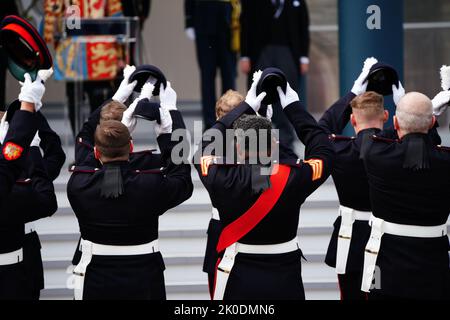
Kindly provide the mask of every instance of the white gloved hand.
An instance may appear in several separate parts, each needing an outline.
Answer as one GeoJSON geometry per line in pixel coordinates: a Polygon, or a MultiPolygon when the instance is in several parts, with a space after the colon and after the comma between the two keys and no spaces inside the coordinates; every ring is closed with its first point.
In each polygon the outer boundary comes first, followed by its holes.
{"type": "Polygon", "coordinates": [[[26,102],[34,104],[35,110],[36,112],[40,110],[42,106],[42,102],[41,101],[43,96],[45,92],[45,87],[39,75],[37,76],[35,81],[33,82],[30,75],[27,72],[24,76],[25,80],[24,83],[20,82],[21,86],[21,90],[18,99],[22,102],[26,102]]]}
{"type": "Polygon", "coordinates": [[[133,131],[134,131],[137,124],[137,119],[134,115],[135,110],[139,102],[144,99],[150,99],[152,96],[154,88],[154,85],[148,82],[143,85],[143,86],[140,94],[138,98],[136,98],[124,112],[122,116],[122,120],[121,121],[128,129],[131,135],[133,131]]]}
{"type": "Polygon", "coordinates": [[[2,119],[1,118],[0,127],[0,144],[3,144],[5,138],[7,134],[9,128],[9,124],[6,120],[6,111],[5,113],[2,119]]]}
{"type": "Polygon", "coordinates": [[[439,116],[445,112],[449,106],[450,100],[450,91],[446,90],[447,91],[442,91],[437,94],[432,100],[433,110],[433,115],[438,116],[439,116]]]}
{"type": "Polygon", "coordinates": [[[49,69],[42,69],[38,71],[38,75],[41,79],[41,80],[45,82],[52,76],[53,72],[53,68],[52,67],[49,69]]]}
{"type": "Polygon", "coordinates": [[[292,88],[288,82],[287,85],[286,93],[285,94],[281,88],[282,87],[277,87],[277,89],[280,99],[280,103],[283,109],[289,105],[300,100],[297,92],[293,89],[292,88]]]}
{"type": "Polygon", "coordinates": [[[127,65],[124,69],[123,72],[123,76],[124,78],[121,83],[118,89],[112,98],[112,100],[119,101],[117,102],[125,103],[128,98],[129,98],[137,84],[136,80],[131,83],[129,83],[129,79],[131,75],[136,69],[136,67],[127,65]]]}
{"type": "Polygon", "coordinates": [[[160,109],[159,107],[160,117],[160,123],[159,125],[156,121],[155,126],[155,132],[157,136],[157,137],[161,135],[162,134],[172,133],[172,123],[173,123],[169,110],[165,108],[161,107],[160,109]]]}
{"type": "Polygon", "coordinates": [[[401,82],[399,80],[399,85],[398,89],[396,85],[392,85],[393,96],[394,104],[397,106],[400,101],[405,95],[405,90],[403,87],[401,82]]]}
{"type": "Polygon", "coordinates": [[[153,95],[153,90],[154,92],[155,87],[152,83],[148,82],[146,82],[143,86],[141,90],[141,92],[138,98],[136,98],[140,100],[139,101],[143,99],[151,99],[153,95]]]}
{"type": "Polygon", "coordinates": [[[253,78],[253,82],[250,89],[247,94],[245,101],[255,112],[258,112],[260,108],[262,100],[266,97],[267,93],[265,92],[260,93],[257,97],[256,93],[257,91],[257,86],[263,72],[259,70],[254,73],[253,78]]]}
{"type": "Polygon", "coordinates": [[[40,145],[41,140],[39,136],[39,131],[37,131],[30,145],[32,147],[39,147],[40,145]]]}
{"type": "Polygon", "coordinates": [[[177,110],[177,105],[176,107],[177,101],[177,95],[175,91],[172,87],[170,82],[168,81],[167,80],[167,85],[165,89],[162,83],[160,89],[160,104],[161,108],[164,108],[170,111],[171,110],[177,110]]]}
{"type": "Polygon", "coordinates": [[[190,28],[186,28],[185,31],[186,35],[189,40],[194,41],[196,39],[196,35],[195,30],[193,27],[188,27],[190,28]]]}
{"type": "Polygon", "coordinates": [[[361,73],[355,82],[351,91],[353,93],[356,95],[360,95],[366,92],[368,84],[367,78],[373,65],[375,65],[379,61],[373,57],[370,57],[365,60],[363,68],[361,73]]]}

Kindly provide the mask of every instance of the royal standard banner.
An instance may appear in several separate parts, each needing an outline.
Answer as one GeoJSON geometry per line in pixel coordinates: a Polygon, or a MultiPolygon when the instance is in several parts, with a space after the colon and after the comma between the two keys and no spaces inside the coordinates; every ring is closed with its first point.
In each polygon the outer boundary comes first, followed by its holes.
{"type": "Polygon", "coordinates": [[[56,80],[109,80],[115,78],[119,70],[119,60],[123,58],[123,50],[121,45],[116,42],[116,36],[74,36],[60,42],[56,50],[55,77],[56,80]]]}

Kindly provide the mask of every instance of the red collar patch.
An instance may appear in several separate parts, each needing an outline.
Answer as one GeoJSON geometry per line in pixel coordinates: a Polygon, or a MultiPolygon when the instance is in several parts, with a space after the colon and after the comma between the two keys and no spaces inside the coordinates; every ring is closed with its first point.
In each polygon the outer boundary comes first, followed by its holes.
{"type": "Polygon", "coordinates": [[[17,160],[17,159],[21,157],[23,150],[24,149],[20,146],[12,142],[9,142],[5,144],[5,145],[2,152],[5,159],[9,161],[17,160]]]}

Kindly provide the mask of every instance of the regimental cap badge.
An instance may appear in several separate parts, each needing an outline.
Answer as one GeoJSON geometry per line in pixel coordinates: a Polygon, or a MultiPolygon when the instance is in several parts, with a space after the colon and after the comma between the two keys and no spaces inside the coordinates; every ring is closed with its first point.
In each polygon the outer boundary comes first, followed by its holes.
{"type": "Polygon", "coordinates": [[[20,146],[12,142],[7,142],[3,148],[3,155],[6,160],[11,161],[16,160],[21,157],[23,150],[24,149],[20,146]]]}

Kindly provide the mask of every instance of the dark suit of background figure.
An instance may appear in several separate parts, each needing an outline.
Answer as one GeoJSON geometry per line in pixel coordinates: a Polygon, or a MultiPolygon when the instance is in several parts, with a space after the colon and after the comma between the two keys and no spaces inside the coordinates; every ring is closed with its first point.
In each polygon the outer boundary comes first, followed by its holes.
{"type": "Polygon", "coordinates": [[[222,87],[222,94],[231,89],[235,89],[236,67],[236,53],[231,50],[231,24],[232,6],[230,1],[225,1],[185,0],[185,13],[186,17],[185,28],[194,28],[197,57],[200,70],[203,119],[206,130],[215,123],[216,88],[215,83],[217,69],[220,68],[222,87]]]}
{"type": "MultiPolygon", "coordinates": [[[[4,49],[0,47],[0,110],[5,110],[5,98],[6,78],[7,62],[8,60],[4,49]]],[[[5,16],[10,15],[18,15],[18,10],[16,5],[15,0],[2,0],[0,3],[0,21],[2,21],[5,16]]]]}
{"type": "MultiPolygon", "coordinates": [[[[139,26],[141,34],[144,26],[145,21],[147,20],[150,14],[151,10],[151,6],[152,0],[122,0],[122,5],[123,15],[126,17],[139,17],[139,26]]],[[[136,47],[135,43],[130,43],[130,60],[128,64],[132,65],[136,65],[136,59],[135,61],[136,51],[136,47]]],[[[136,41],[140,41],[143,37],[139,37],[136,41]]],[[[139,63],[143,63],[140,60],[139,63]]]]}
{"type": "MultiPolygon", "coordinates": [[[[285,73],[288,81],[295,90],[299,92],[300,62],[302,58],[304,62],[308,61],[309,49],[309,17],[307,5],[305,0],[257,0],[242,0],[241,29],[241,59],[250,59],[251,65],[248,84],[250,88],[253,73],[259,69],[263,70],[268,67],[277,67],[285,73]]],[[[281,109],[280,104],[274,106],[274,115],[272,120],[283,133],[279,133],[286,145],[290,145],[294,138],[292,127],[281,109]]]]}

